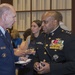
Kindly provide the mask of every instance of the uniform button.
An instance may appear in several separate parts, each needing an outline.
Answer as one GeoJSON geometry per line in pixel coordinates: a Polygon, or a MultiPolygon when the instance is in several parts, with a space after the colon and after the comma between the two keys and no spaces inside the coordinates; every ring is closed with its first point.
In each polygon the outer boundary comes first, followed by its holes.
{"type": "Polygon", "coordinates": [[[53,36],[54,34],[55,33],[50,34],[53,36]]]}
{"type": "Polygon", "coordinates": [[[37,47],[37,49],[38,49],[38,48],[37,47]]]}
{"type": "Polygon", "coordinates": [[[47,47],[48,47],[48,44],[44,45],[47,47]]]}
{"type": "Polygon", "coordinates": [[[58,50],[53,50],[56,51],[58,50]]]}
{"type": "Polygon", "coordinates": [[[64,30],[61,31],[64,32],[64,30]]]}
{"type": "Polygon", "coordinates": [[[44,52],[45,55],[48,53],[44,52]]]}
{"type": "Polygon", "coordinates": [[[52,37],[49,37],[49,41],[51,38],[52,37]]]}
{"type": "Polygon", "coordinates": [[[46,62],[45,58],[43,61],[44,62],[46,62]]]}

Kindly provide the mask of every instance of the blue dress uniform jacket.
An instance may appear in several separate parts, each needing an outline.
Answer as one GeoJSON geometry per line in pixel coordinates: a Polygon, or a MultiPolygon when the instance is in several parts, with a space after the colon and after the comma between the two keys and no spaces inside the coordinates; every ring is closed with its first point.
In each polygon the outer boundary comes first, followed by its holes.
{"type": "Polygon", "coordinates": [[[75,37],[71,36],[70,32],[68,31],[66,31],[62,29],[59,27],[57,28],[59,29],[57,29],[53,32],[49,34],[44,34],[40,35],[40,36],[37,41],[36,44],[36,58],[37,60],[35,61],[40,61],[38,62],[43,61],[48,62],[50,65],[50,73],[46,74],[43,75],[75,75],[75,37]]]}
{"type": "Polygon", "coordinates": [[[7,33],[8,37],[6,38],[0,30],[0,75],[15,75],[15,68],[14,59],[14,55],[13,48],[11,44],[11,39],[9,33],[7,33]]]}

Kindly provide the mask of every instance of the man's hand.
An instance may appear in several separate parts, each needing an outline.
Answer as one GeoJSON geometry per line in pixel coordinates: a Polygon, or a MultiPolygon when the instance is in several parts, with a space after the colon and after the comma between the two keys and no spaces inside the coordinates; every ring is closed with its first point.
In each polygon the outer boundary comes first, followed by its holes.
{"type": "Polygon", "coordinates": [[[26,51],[24,50],[18,49],[14,49],[14,55],[19,56],[21,56],[26,55],[26,51]]]}
{"type": "Polygon", "coordinates": [[[34,65],[34,70],[38,71],[40,68],[40,63],[39,62],[35,62],[34,65]]]}
{"type": "Polygon", "coordinates": [[[37,52],[31,49],[32,50],[22,50],[18,48],[16,49],[14,49],[14,55],[19,56],[24,56],[30,54],[36,55],[35,54],[35,52],[37,52]]]}
{"type": "Polygon", "coordinates": [[[37,65],[36,68],[37,70],[36,70],[38,74],[43,74],[51,72],[50,71],[50,64],[46,62],[41,62],[41,64],[44,64],[42,65],[41,66],[39,62],[39,64],[40,68],[38,70],[37,67],[38,69],[37,65]]]}

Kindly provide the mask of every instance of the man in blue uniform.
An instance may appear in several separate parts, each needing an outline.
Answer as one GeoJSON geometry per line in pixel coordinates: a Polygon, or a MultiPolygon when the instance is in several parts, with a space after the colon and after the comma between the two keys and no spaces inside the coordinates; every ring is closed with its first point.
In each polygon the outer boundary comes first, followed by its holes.
{"type": "MultiPolygon", "coordinates": [[[[0,7],[0,75],[15,75],[15,70],[14,57],[17,58],[16,60],[19,58],[15,56],[15,55],[19,56],[22,52],[20,54],[18,50],[15,54],[14,56],[14,51],[11,43],[11,39],[9,33],[5,30],[8,28],[12,28],[13,23],[16,21],[16,13],[12,5],[4,3],[5,4],[1,4],[0,7]]],[[[23,60],[25,59],[23,58],[22,58],[23,60]]]]}
{"type": "Polygon", "coordinates": [[[0,7],[0,75],[15,75],[15,68],[14,59],[14,55],[13,48],[11,44],[11,39],[9,33],[7,32],[6,31],[7,28],[12,28],[13,23],[17,20],[15,19],[16,17],[16,13],[13,7],[9,4],[1,4],[0,7]]]}
{"type": "Polygon", "coordinates": [[[40,36],[37,41],[36,44],[36,60],[35,60],[36,62],[34,64],[34,68],[37,73],[37,74],[48,75],[75,75],[75,37],[71,36],[71,33],[70,32],[60,28],[59,23],[58,13],[55,11],[49,11],[51,12],[47,12],[42,15],[42,24],[44,33],[41,35],[40,36]]]}

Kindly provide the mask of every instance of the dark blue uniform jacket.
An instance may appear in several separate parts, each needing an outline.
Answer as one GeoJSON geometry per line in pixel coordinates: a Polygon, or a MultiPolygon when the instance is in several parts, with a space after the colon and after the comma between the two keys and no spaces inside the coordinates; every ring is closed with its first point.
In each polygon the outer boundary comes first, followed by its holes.
{"type": "Polygon", "coordinates": [[[43,61],[48,62],[50,65],[50,73],[46,74],[43,75],[75,75],[75,37],[71,35],[69,31],[66,31],[62,29],[59,27],[58,28],[58,29],[53,32],[49,34],[44,34],[44,33],[41,35],[40,36],[38,39],[36,43],[36,56],[35,61],[40,61],[38,62],[43,61]]]}
{"type": "Polygon", "coordinates": [[[14,53],[13,48],[11,44],[11,39],[9,33],[7,33],[8,37],[7,38],[3,35],[1,31],[0,32],[0,75],[15,75],[15,70],[14,57],[14,53]]]}

